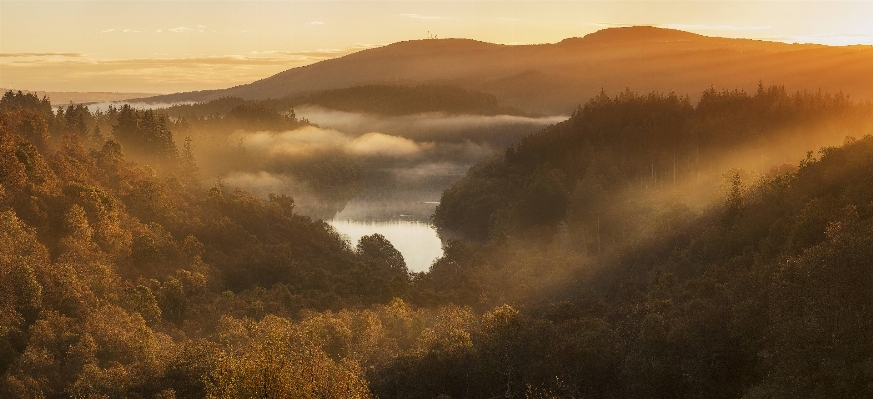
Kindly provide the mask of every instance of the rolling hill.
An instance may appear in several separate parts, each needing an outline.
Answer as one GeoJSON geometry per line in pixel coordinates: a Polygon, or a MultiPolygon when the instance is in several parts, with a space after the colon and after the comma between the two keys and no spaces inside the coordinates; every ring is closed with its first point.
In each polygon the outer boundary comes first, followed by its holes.
{"type": "Polygon", "coordinates": [[[873,46],[840,47],[803,44],[788,44],[755,40],[709,37],[682,31],[650,27],[608,28],[579,38],[566,39],[558,43],[534,45],[501,45],[465,39],[437,39],[404,41],[288,70],[255,82],[225,89],[181,93],[145,98],[152,102],[203,101],[230,96],[253,100],[308,94],[318,91],[369,84],[415,85],[420,84],[447,84],[494,94],[502,105],[520,108],[529,112],[566,113],[601,90],[614,93],[628,88],[637,92],[674,91],[680,94],[700,93],[710,86],[753,89],[760,82],[782,84],[789,90],[844,92],[856,99],[873,99],[873,74],[869,73],[873,60],[873,46]]]}

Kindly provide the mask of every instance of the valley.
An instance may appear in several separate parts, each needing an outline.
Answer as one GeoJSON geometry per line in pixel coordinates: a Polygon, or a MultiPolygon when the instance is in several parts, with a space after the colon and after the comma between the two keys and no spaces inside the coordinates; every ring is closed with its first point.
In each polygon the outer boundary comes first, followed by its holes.
{"type": "MultiPolygon", "coordinates": [[[[24,91],[6,91],[0,101],[0,398],[583,398],[724,398],[867,397],[873,395],[873,259],[873,104],[873,47],[786,43],[715,37],[651,26],[613,27],[555,43],[504,45],[465,39],[430,39],[396,42],[297,67],[239,87],[127,99],[103,98],[65,103],[24,91]]],[[[437,22],[442,18],[410,14],[402,18],[437,22]]]]}

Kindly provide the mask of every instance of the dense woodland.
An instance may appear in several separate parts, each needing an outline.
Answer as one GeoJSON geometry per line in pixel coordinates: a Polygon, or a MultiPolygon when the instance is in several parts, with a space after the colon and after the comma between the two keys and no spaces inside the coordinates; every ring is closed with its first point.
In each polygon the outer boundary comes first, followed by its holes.
{"type": "Polygon", "coordinates": [[[873,148],[871,107],[834,94],[786,93],[782,87],[762,87],[753,96],[739,91],[707,91],[696,105],[677,95],[601,94],[584,105],[569,120],[529,136],[498,157],[483,161],[445,192],[433,220],[448,239],[444,254],[427,273],[409,273],[400,253],[379,234],[350,244],[325,223],[296,214],[294,198],[278,194],[260,198],[218,181],[206,181],[189,137],[204,126],[221,135],[252,123],[262,130],[285,130],[308,126],[309,122],[250,103],[236,104],[223,116],[172,119],[163,113],[122,107],[103,113],[72,105],[53,112],[48,100],[9,91],[0,101],[0,397],[280,398],[315,397],[355,398],[514,397],[735,398],[868,397],[873,395],[873,259],[873,148]],[[804,155],[811,145],[835,141],[844,143],[804,155]],[[796,164],[781,164],[781,158],[795,155],[796,164]]]}
{"type": "Polygon", "coordinates": [[[235,107],[245,103],[253,103],[278,111],[282,111],[301,106],[317,106],[334,110],[367,113],[388,116],[407,115],[432,112],[455,114],[496,115],[500,114],[517,115],[524,114],[521,110],[499,105],[495,95],[448,85],[425,84],[413,86],[405,86],[381,84],[379,85],[363,85],[346,88],[319,91],[312,94],[254,101],[247,101],[237,97],[224,97],[202,103],[174,105],[167,109],[168,115],[179,117],[223,115],[235,107]]]}
{"type": "Polygon", "coordinates": [[[723,175],[730,170],[742,174],[748,185],[753,174],[760,178],[786,162],[795,163],[806,151],[842,142],[845,137],[860,137],[873,131],[873,104],[853,103],[845,95],[807,92],[789,93],[782,86],[760,86],[756,93],[710,89],[703,92],[696,107],[688,97],[662,93],[641,94],[625,91],[612,98],[603,92],[578,108],[569,120],[524,138],[500,155],[481,163],[444,193],[434,217],[436,225],[447,232],[478,240],[541,231],[543,227],[562,227],[579,230],[577,236],[600,237],[602,251],[603,243],[634,242],[647,215],[634,215],[658,201],[694,205],[710,202],[712,195],[732,177],[723,175]],[[594,234],[588,230],[600,220],[600,233],[594,234]]]}

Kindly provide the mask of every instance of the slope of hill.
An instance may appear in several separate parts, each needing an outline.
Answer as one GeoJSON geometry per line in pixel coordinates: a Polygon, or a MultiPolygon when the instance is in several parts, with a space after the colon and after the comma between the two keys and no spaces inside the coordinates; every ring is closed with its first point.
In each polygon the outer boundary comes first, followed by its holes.
{"type": "MultiPolygon", "coordinates": [[[[485,303],[505,305],[484,313],[479,323],[467,328],[469,345],[445,348],[434,345],[428,352],[398,358],[369,379],[377,397],[448,397],[621,398],[723,398],[870,397],[873,336],[871,310],[873,271],[869,248],[873,243],[873,189],[869,177],[873,171],[873,136],[822,150],[819,160],[809,158],[793,171],[783,170],[729,195],[719,204],[697,214],[674,204],[653,213],[647,222],[657,225],[651,236],[634,247],[608,255],[584,250],[571,243],[593,232],[565,230],[563,244],[547,247],[506,237],[483,245],[453,241],[444,256],[416,284],[418,290],[477,307],[485,303]]],[[[630,219],[651,209],[651,198],[637,196],[638,211],[624,213],[630,219]]],[[[616,227],[614,223],[602,221],[600,228],[616,227]]]]}
{"type": "Polygon", "coordinates": [[[365,84],[403,84],[444,83],[494,94],[500,103],[533,112],[566,113],[601,90],[615,92],[629,88],[636,91],[674,91],[681,94],[699,93],[711,85],[752,89],[759,81],[783,83],[789,90],[823,90],[833,92],[843,91],[858,99],[873,99],[873,75],[866,72],[873,63],[873,46],[836,47],[802,44],[788,44],[753,40],[708,37],[682,31],[650,27],[606,28],[581,38],[573,38],[552,44],[528,45],[500,45],[464,39],[419,40],[400,42],[289,70],[252,83],[226,89],[172,94],[144,99],[155,102],[203,101],[230,96],[252,99],[276,98],[365,84]]]}
{"type": "MultiPolygon", "coordinates": [[[[447,85],[426,85],[408,86],[386,85],[364,85],[346,88],[326,90],[306,95],[259,101],[260,105],[282,112],[301,106],[307,105],[348,112],[360,112],[381,115],[398,116],[434,112],[457,115],[462,114],[489,115],[519,115],[523,113],[519,110],[499,105],[494,95],[447,85]]],[[[227,113],[235,107],[247,101],[237,97],[224,97],[210,101],[193,104],[178,104],[166,109],[168,115],[177,117],[198,116],[208,116],[227,113]]]]}
{"type": "Polygon", "coordinates": [[[600,94],[578,109],[570,119],[524,138],[500,156],[484,161],[470,169],[466,176],[445,191],[433,217],[436,226],[445,232],[480,240],[508,235],[543,234],[544,227],[588,230],[579,246],[599,252],[601,248],[631,241],[644,224],[630,215],[642,216],[644,207],[630,199],[663,197],[670,201],[680,200],[690,204],[702,204],[723,184],[727,168],[744,168],[760,176],[785,163],[801,158],[806,150],[842,143],[847,134],[868,135],[873,127],[870,103],[856,104],[839,95],[802,92],[790,94],[782,86],[760,87],[753,96],[741,91],[705,90],[695,108],[687,97],[654,93],[642,95],[626,90],[616,97],[600,94]]]}
{"type": "MultiPolygon", "coordinates": [[[[441,200],[450,218],[473,227],[481,220],[496,238],[487,242],[452,241],[427,273],[409,274],[402,256],[382,235],[365,236],[353,247],[326,224],[298,215],[293,198],[274,194],[263,200],[219,182],[207,190],[198,183],[199,167],[188,139],[180,152],[166,129],[181,127],[150,111],[122,110],[91,115],[83,106],[56,113],[37,96],[8,93],[0,101],[0,345],[0,398],[120,397],[127,398],[279,397],[402,398],[466,397],[561,398],[873,398],[873,258],[873,136],[845,140],[843,147],[829,147],[793,166],[779,167],[761,178],[731,170],[726,190],[698,212],[680,202],[708,189],[696,179],[721,157],[727,165],[743,166],[725,155],[750,143],[757,154],[761,143],[792,142],[783,149],[810,148],[816,133],[828,138],[870,134],[873,103],[858,105],[837,94],[787,93],[781,87],[762,88],[752,95],[737,91],[705,91],[695,107],[686,96],[624,93],[616,97],[598,95],[567,120],[528,137],[497,159],[476,167],[441,200]],[[136,164],[127,156],[138,146],[157,168],[136,164]],[[113,140],[103,140],[95,124],[112,118],[113,140]]],[[[215,123],[245,123],[258,129],[271,120],[268,110],[245,103],[215,123]]],[[[274,126],[304,123],[288,116],[274,126]]]]}

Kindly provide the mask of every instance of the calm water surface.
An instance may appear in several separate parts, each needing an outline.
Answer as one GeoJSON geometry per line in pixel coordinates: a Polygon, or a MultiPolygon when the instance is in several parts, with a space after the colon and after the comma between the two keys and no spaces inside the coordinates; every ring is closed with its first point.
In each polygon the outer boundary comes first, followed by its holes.
{"type": "Polygon", "coordinates": [[[376,221],[332,220],[326,222],[334,227],[338,232],[348,236],[354,246],[363,235],[382,234],[402,254],[409,270],[414,272],[427,271],[434,260],[441,256],[443,252],[440,239],[432,226],[424,222],[408,220],[376,221]]]}

